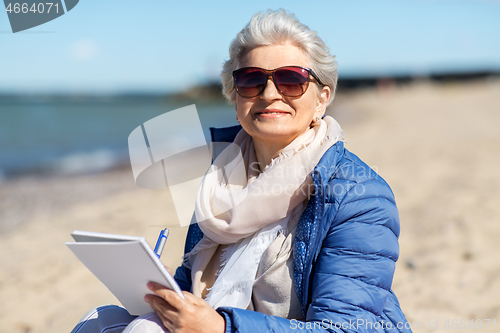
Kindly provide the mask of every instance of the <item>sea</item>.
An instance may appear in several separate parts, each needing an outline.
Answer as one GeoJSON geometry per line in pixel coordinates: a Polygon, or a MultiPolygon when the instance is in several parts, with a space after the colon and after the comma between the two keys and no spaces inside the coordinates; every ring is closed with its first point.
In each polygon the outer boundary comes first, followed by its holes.
{"type": "MultiPolygon", "coordinates": [[[[128,136],[136,128],[152,118],[188,105],[195,104],[207,142],[209,142],[209,128],[231,126],[236,124],[234,107],[223,101],[202,101],[180,100],[158,95],[81,96],[64,96],[16,95],[0,96],[0,181],[25,175],[62,176],[100,172],[130,164],[128,149],[128,136]]],[[[186,137],[190,138],[189,123],[178,123],[186,129],[186,137]]]]}

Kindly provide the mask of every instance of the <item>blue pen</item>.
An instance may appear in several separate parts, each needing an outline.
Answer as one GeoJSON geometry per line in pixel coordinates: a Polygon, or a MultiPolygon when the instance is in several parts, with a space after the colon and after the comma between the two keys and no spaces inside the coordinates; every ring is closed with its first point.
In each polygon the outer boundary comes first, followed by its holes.
{"type": "Polygon", "coordinates": [[[166,243],[169,232],[168,228],[166,228],[161,231],[154,249],[155,254],[160,258],[161,255],[163,250],[166,243]]]}

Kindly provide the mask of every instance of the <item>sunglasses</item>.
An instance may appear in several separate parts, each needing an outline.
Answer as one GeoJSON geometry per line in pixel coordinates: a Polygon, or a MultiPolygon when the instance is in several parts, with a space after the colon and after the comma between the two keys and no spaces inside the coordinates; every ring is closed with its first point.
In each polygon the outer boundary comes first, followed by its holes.
{"type": "Polygon", "coordinates": [[[237,93],[244,98],[252,98],[260,95],[265,90],[269,77],[271,77],[277,89],[283,96],[290,97],[300,97],[305,93],[311,80],[311,75],[319,84],[323,85],[315,73],[311,69],[298,66],[286,66],[272,70],[268,70],[256,67],[247,67],[238,69],[233,72],[234,81],[237,93]]]}

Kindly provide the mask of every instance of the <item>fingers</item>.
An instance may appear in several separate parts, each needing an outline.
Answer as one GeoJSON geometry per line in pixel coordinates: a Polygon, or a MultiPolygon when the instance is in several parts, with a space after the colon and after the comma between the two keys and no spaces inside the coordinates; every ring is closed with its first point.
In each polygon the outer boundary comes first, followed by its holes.
{"type": "Polygon", "coordinates": [[[157,314],[161,314],[165,317],[167,318],[171,318],[175,316],[176,315],[178,311],[164,300],[158,296],[152,295],[146,295],[144,298],[146,302],[148,302],[153,309],[157,314]]]}
{"type": "Polygon", "coordinates": [[[176,331],[176,328],[184,325],[193,318],[193,314],[191,302],[184,300],[175,292],[159,284],[150,281],[147,286],[155,295],[146,295],[144,299],[148,302],[159,317],[165,326],[170,331],[176,331]]]}
{"type": "Polygon", "coordinates": [[[167,329],[172,332],[198,332],[202,326],[204,331],[217,332],[224,332],[225,328],[225,319],[220,315],[204,300],[188,292],[183,292],[185,299],[181,298],[177,293],[159,284],[150,281],[147,286],[154,294],[147,295],[145,299],[157,314],[167,329]],[[207,323],[211,323],[209,327],[205,327],[207,323]]]}
{"type": "Polygon", "coordinates": [[[152,291],[155,294],[163,299],[174,308],[178,309],[185,305],[183,299],[175,292],[169,289],[164,286],[154,282],[149,282],[147,285],[148,289],[152,291]]]}
{"type": "Polygon", "coordinates": [[[146,295],[144,298],[146,302],[148,302],[153,310],[158,316],[165,327],[170,331],[172,331],[173,325],[175,320],[177,320],[177,311],[166,302],[166,301],[159,297],[154,295],[146,295]]]}
{"type": "Polygon", "coordinates": [[[171,276],[172,275],[173,275],[171,270],[168,266],[164,266],[171,276]]]}
{"type": "Polygon", "coordinates": [[[162,298],[158,296],[154,295],[145,295],[144,300],[150,304],[154,309],[158,309],[162,312],[168,313],[177,312],[177,310],[162,298]]]}

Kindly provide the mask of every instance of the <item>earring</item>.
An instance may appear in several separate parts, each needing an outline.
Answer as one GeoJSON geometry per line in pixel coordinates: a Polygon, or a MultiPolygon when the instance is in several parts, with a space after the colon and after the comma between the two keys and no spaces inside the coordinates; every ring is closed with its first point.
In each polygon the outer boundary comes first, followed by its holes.
{"type": "Polygon", "coordinates": [[[316,117],[315,122],[319,121],[320,118],[318,117],[316,117]]]}
{"type": "Polygon", "coordinates": [[[239,117],[236,117],[236,121],[240,124],[240,122],[238,118],[239,117]]]}

